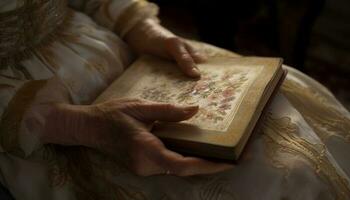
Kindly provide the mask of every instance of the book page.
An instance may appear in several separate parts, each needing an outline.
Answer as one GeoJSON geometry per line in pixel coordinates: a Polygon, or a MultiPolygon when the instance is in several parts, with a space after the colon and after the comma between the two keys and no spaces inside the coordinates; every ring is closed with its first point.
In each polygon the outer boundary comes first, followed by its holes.
{"type": "Polygon", "coordinates": [[[181,123],[187,123],[197,126],[202,129],[218,132],[226,132],[231,122],[234,118],[237,110],[251,84],[258,78],[259,74],[262,70],[264,66],[244,66],[240,65],[232,66],[222,65],[210,66],[214,64],[204,64],[200,65],[201,76],[201,80],[194,80],[186,77],[176,68],[174,64],[167,66],[163,65],[158,65],[144,68],[144,75],[136,82],[132,83],[131,89],[123,96],[126,97],[143,99],[151,101],[171,103],[183,105],[199,105],[199,112],[192,118],[181,123]]]}

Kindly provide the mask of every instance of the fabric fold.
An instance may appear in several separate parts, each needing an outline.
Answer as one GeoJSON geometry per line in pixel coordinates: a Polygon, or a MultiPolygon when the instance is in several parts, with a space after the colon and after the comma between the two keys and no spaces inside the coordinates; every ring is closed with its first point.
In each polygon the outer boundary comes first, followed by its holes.
{"type": "Polygon", "coordinates": [[[25,83],[16,93],[9,103],[3,114],[1,119],[0,130],[0,140],[3,150],[24,156],[28,156],[38,145],[38,135],[30,133],[26,130],[26,126],[23,126],[23,118],[25,114],[28,110],[34,100],[37,93],[46,83],[46,80],[38,80],[36,81],[30,81],[25,83]]]}

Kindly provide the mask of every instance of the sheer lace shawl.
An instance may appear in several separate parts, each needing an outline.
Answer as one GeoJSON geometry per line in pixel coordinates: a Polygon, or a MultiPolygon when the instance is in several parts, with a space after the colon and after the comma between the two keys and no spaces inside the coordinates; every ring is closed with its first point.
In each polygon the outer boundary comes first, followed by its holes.
{"type": "Polygon", "coordinates": [[[113,80],[129,65],[133,56],[127,45],[114,33],[115,27],[122,16],[129,16],[133,21],[118,29],[124,34],[139,21],[147,17],[156,17],[157,7],[144,1],[130,0],[69,1],[63,0],[17,0],[9,2],[1,3],[0,22],[0,94],[1,98],[0,107],[1,128],[0,141],[1,150],[15,150],[28,155],[35,149],[41,146],[38,138],[41,130],[45,123],[45,116],[46,112],[40,113],[35,112],[52,103],[60,101],[76,104],[88,104],[113,80]],[[69,96],[63,99],[51,94],[46,94],[52,98],[44,98],[43,91],[53,91],[57,93],[68,93],[69,96]],[[56,84],[48,84],[56,81],[56,84]],[[141,8],[142,12],[138,12],[141,8]]]}

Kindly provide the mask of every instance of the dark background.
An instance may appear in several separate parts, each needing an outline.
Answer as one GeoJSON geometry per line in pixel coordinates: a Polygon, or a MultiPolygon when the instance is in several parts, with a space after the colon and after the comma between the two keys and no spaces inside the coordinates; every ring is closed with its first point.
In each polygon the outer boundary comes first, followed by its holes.
{"type": "Polygon", "coordinates": [[[160,6],[160,17],[163,25],[179,35],[187,38],[199,40],[234,51],[243,55],[274,56],[284,57],[285,64],[290,65],[308,74],[328,87],[346,107],[350,110],[350,0],[344,0],[230,0],[151,0],[160,6]]]}
{"type": "MultiPolygon", "coordinates": [[[[350,111],[350,0],[151,0],[159,5],[161,9],[160,15],[163,25],[178,34],[187,38],[199,40],[234,51],[243,55],[274,56],[279,56],[284,58],[286,64],[290,65],[310,75],[328,87],[350,111]]],[[[13,199],[8,197],[8,191],[0,185],[0,200],[13,199]]]]}

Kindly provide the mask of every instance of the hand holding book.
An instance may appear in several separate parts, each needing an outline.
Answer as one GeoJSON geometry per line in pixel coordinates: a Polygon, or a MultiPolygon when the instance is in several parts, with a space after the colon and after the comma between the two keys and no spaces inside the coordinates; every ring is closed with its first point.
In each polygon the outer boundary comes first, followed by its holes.
{"type": "Polygon", "coordinates": [[[98,117],[107,122],[106,126],[110,126],[108,131],[98,133],[97,138],[92,140],[99,142],[94,144],[95,148],[102,149],[113,156],[119,153],[125,154],[127,159],[125,161],[132,170],[139,175],[170,174],[184,176],[200,174],[214,173],[220,171],[233,167],[227,164],[221,164],[208,161],[200,158],[190,157],[185,157],[178,153],[167,149],[159,138],[150,132],[152,126],[155,121],[173,122],[177,122],[189,119],[198,111],[198,106],[178,106],[171,104],[159,103],[130,99],[119,100],[115,99],[100,104],[96,104],[95,108],[100,112],[98,117]]]}
{"type": "Polygon", "coordinates": [[[138,53],[143,54],[148,54],[156,56],[173,60],[178,63],[174,67],[178,68],[186,75],[190,77],[196,78],[201,77],[196,64],[203,62],[205,60],[204,56],[197,51],[197,50],[184,40],[175,35],[168,30],[161,26],[158,22],[153,19],[146,19],[133,28],[126,36],[126,40],[129,45],[138,53]]]}
{"type": "Polygon", "coordinates": [[[237,160],[249,138],[268,101],[283,79],[285,72],[281,67],[282,61],[278,58],[245,57],[235,58],[213,57],[206,62],[198,65],[201,72],[201,78],[196,80],[186,77],[176,69],[176,64],[170,61],[150,56],[142,56],[120,77],[115,80],[97,99],[94,103],[99,103],[117,98],[134,98],[163,103],[169,103],[177,105],[199,105],[199,112],[191,118],[182,122],[157,122],[151,132],[156,135],[170,148],[179,152],[206,157],[211,157],[232,160],[237,160]]]}
{"type": "Polygon", "coordinates": [[[46,132],[51,134],[45,136],[45,143],[51,143],[69,145],[80,145],[96,149],[107,154],[123,163],[136,174],[144,176],[159,174],[170,174],[179,176],[183,176],[213,173],[231,168],[229,164],[220,164],[193,157],[185,157],[178,153],[167,149],[159,138],[150,132],[151,128],[155,121],[177,122],[191,118],[198,110],[198,106],[177,106],[172,104],[158,103],[133,99],[113,99],[102,103],[87,106],[61,105],[55,107],[49,118],[52,123],[48,124],[46,132]]]}

